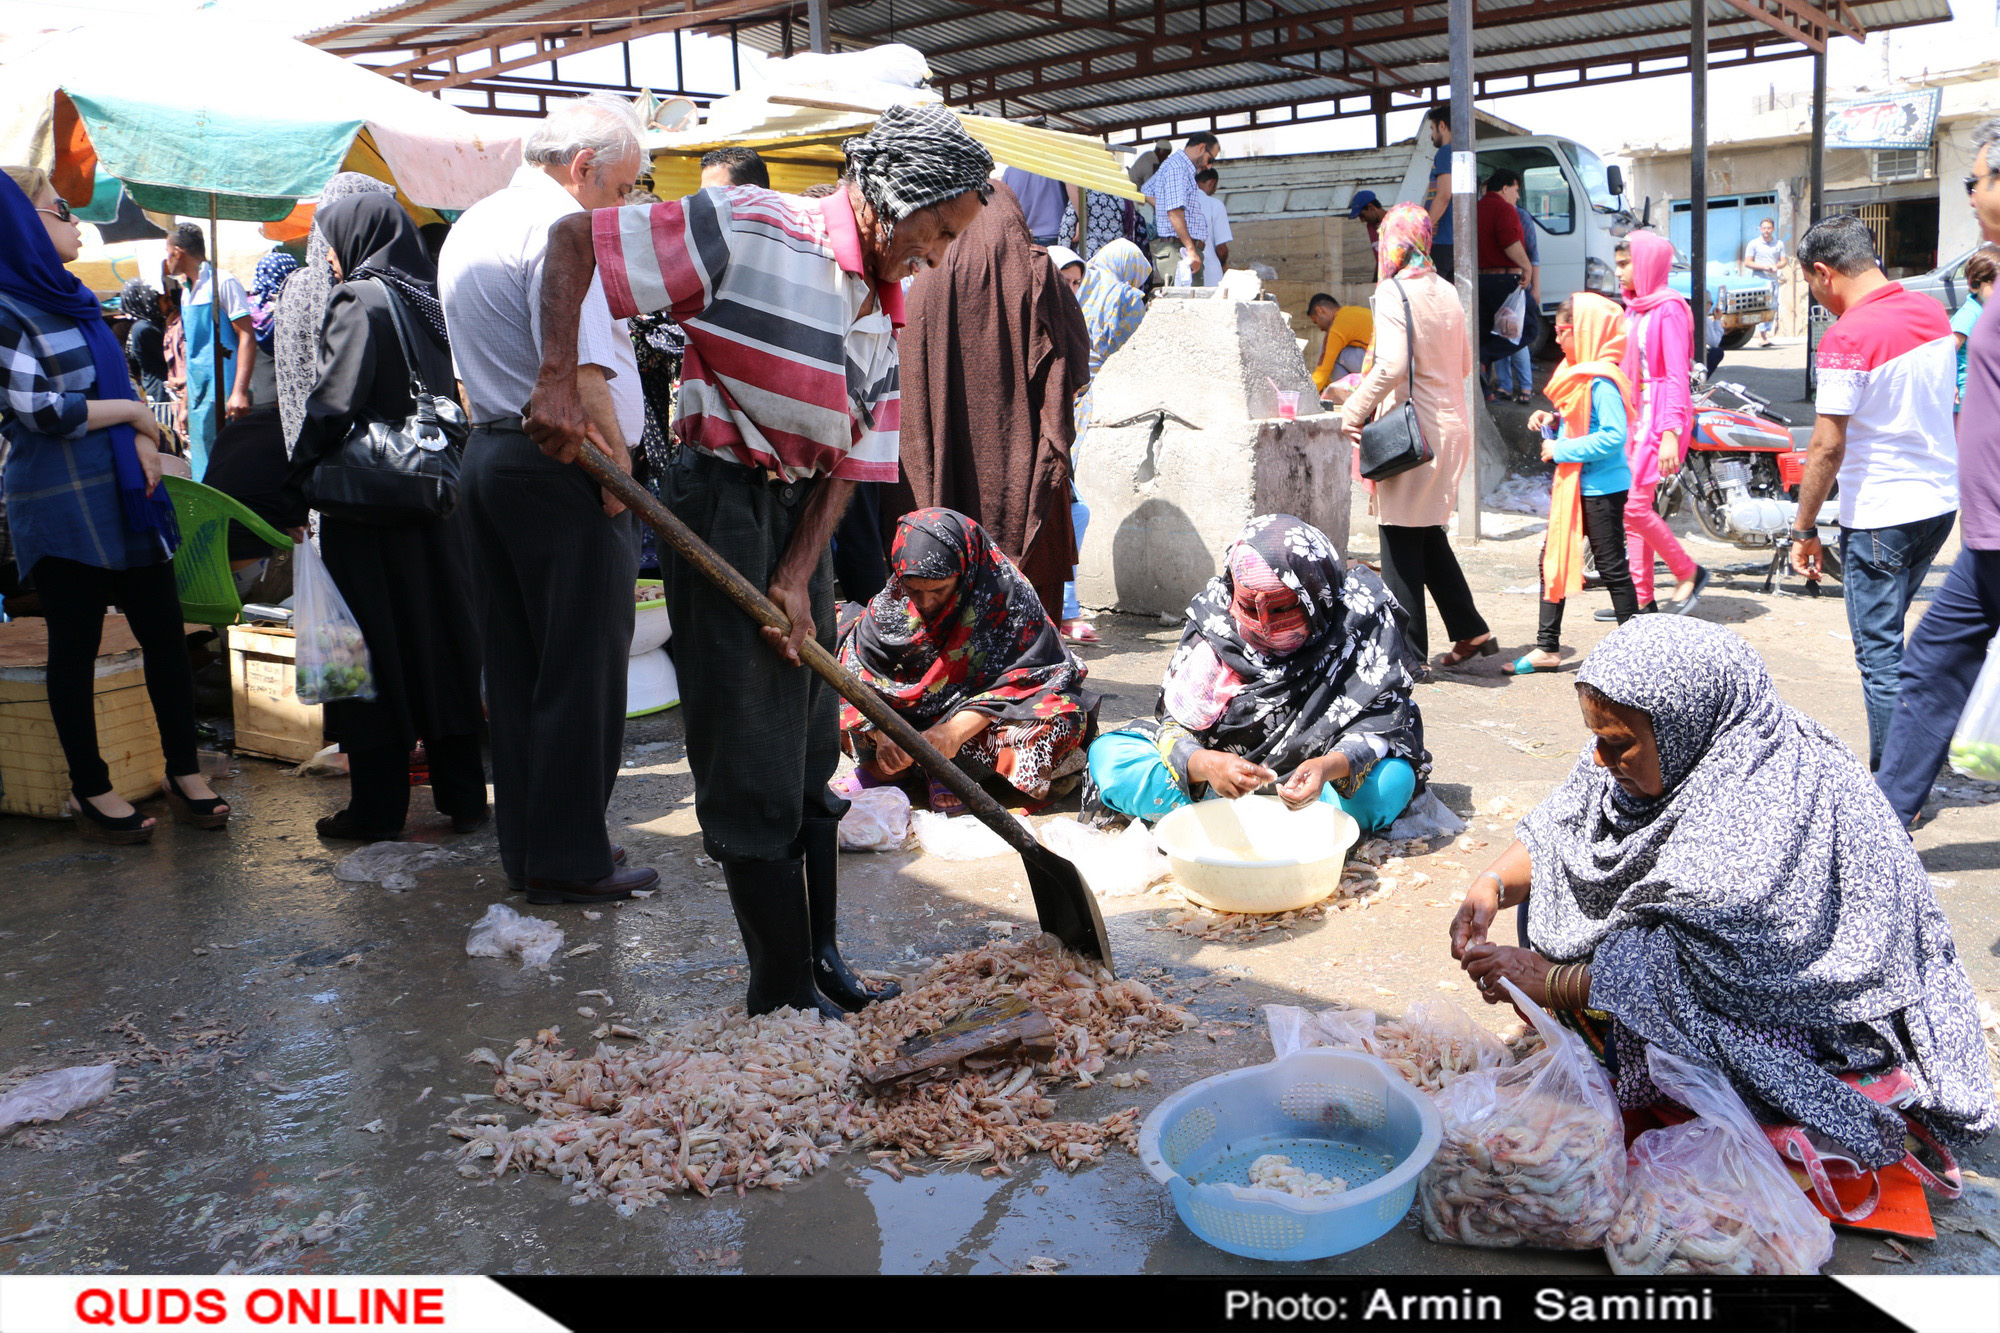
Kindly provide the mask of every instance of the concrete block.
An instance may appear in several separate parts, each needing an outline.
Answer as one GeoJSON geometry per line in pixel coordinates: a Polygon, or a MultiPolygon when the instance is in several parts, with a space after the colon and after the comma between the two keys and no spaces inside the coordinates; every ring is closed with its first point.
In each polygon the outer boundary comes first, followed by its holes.
{"type": "Polygon", "coordinates": [[[1094,423],[1084,440],[1077,472],[1078,493],[1093,513],[1079,562],[1078,598],[1091,607],[1177,615],[1219,569],[1223,552],[1249,519],[1261,513],[1290,512],[1320,527],[1345,551],[1349,527],[1351,460],[1336,415],[1322,411],[1289,329],[1275,305],[1193,299],[1156,300],[1133,338],[1104,365],[1092,397],[1094,423]],[[1289,422],[1277,420],[1271,384],[1300,391],[1300,418],[1289,422]]]}

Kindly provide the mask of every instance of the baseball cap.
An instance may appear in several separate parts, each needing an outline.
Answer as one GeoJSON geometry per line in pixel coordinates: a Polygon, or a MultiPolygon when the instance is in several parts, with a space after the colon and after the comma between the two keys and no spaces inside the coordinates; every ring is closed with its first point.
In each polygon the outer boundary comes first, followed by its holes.
{"type": "Polygon", "coordinates": [[[1366,206],[1379,203],[1378,195],[1371,190],[1361,190],[1352,197],[1347,216],[1351,219],[1358,218],[1366,206]]]}

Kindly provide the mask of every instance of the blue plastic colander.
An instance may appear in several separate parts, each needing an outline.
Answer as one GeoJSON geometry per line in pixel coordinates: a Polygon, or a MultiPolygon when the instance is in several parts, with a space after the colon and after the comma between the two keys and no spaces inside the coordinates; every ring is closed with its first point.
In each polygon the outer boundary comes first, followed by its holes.
{"type": "Polygon", "coordinates": [[[1294,1261],[1324,1258],[1361,1247],[1389,1231],[1410,1209],[1419,1174],[1438,1149],[1442,1126],[1433,1104],[1378,1057],[1351,1051],[1308,1047],[1271,1063],[1225,1073],[1198,1082],[1166,1098],[1146,1118],[1140,1131],[1140,1155],[1148,1170],[1169,1189],[1180,1217],[1198,1237],[1228,1252],[1256,1259],[1294,1261]],[[1283,1154],[1299,1169],[1347,1180],[1346,1191],[1323,1199],[1305,1199],[1249,1186],[1249,1166],[1263,1153],[1283,1154]]]}

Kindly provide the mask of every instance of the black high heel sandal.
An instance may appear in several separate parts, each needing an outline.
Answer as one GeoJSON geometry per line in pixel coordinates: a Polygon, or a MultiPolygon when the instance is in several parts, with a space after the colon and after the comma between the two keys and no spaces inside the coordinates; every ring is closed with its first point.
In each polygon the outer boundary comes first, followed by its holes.
{"type": "Polygon", "coordinates": [[[114,818],[97,809],[89,800],[71,792],[73,822],[80,837],[88,841],[116,845],[129,845],[149,842],[155,826],[147,826],[148,815],[136,810],[128,816],[114,818]]]}
{"type": "Polygon", "coordinates": [[[187,796],[179,788],[176,778],[170,775],[163,778],[162,790],[177,823],[204,829],[217,829],[226,826],[230,817],[226,801],[218,797],[197,799],[187,796]]]}

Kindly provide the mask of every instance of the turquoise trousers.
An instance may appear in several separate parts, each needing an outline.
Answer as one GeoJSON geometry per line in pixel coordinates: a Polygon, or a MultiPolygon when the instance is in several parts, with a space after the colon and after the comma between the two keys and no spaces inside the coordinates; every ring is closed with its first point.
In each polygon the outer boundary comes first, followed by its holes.
{"type": "MultiPolygon", "coordinates": [[[[1087,763],[1104,805],[1122,814],[1152,822],[1191,802],[1189,792],[1181,786],[1149,737],[1132,731],[1114,731],[1102,735],[1090,746],[1087,763]]],[[[1415,793],[1416,775],[1409,762],[1399,757],[1382,760],[1372,767],[1352,797],[1339,796],[1332,784],[1323,785],[1319,799],[1349,813],[1365,833],[1382,832],[1399,817],[1415,793]]]]}

